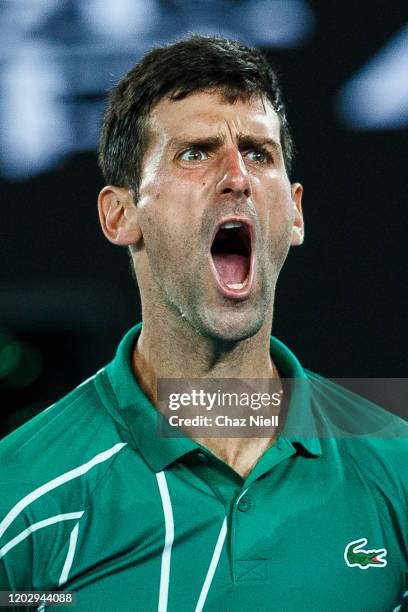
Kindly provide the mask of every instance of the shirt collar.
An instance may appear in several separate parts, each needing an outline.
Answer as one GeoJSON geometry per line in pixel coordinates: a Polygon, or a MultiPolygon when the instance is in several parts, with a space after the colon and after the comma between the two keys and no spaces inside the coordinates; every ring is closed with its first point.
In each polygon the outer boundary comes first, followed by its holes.
{"type": "Polygon", "coordinates": [[[116,398],[116,407],[127,425],[136,446],[146,461],[155,472],[160,471],[185,454],[201,447],[190,438],[184,435],[172,438],[160,437],[158,430],[158,419],[165,419],[156,409],[141,389],[132,371],[132,356],[134,347],[142,328],[141,322],[129,331],[121,341],[114,359],[106,368],[109,380],[116,398]]]}
{"type": "MultiPolygon", "coordinates": [[[[141,389],[132,371],[132,359],[133,349],[142,328],[141,322],[128,332],[120,343],[115,358],[105,369],[115,397],[116,409],[126,423],[135,444],[146,461],[156,473],[188,453],[204,448],[187,436],[173,437],[160,437],[158,430],[158,419],[165,419],[158,412],[141,389]]],[[[310,404],[309,387],[305,372],[296,358],[284,344],[271,336],[270,348],[272,358],[283,378],[298,379],[303,383],[298,387],[295,383],[292,389],[287,418],[282,434],[290,443],[299,442],[312,456],[321,454],[320,443],[315,435],[302,437],[296,433],[316,431],[310,404]]]]}
{"type": "Polygon", "coordinates": [[[318,438],[316,425],[312,410],[312,397],[310,381],[305,371],[296,357],[283,343],[276,338],[271,336],[270,341],[270,354],[281,376],[289,382],[290,390],[290,397],[286,420],[281,437],[292,443],[296,443],[300,445],[312,455],[317,456],[322,454],[321,444],[318,438]]]}

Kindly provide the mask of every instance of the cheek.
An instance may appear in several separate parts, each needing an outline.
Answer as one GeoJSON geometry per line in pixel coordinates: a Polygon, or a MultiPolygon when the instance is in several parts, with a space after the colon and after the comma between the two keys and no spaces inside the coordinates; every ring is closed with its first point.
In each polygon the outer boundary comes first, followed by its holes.
{"type": "Polygon", "coordinates": [[[196,238],[201,222],[203,202],[202,193],[192,188],[192,180],[180,177],[168,172],[161,172],[155,176],[157,180],[146,185],[141,193],[139,212],[139,221],[147,249],[151,251],[148,244],[154,242],[156,249],[162,253],[169,252],[170,257],[175,252],[191,247],[192,240],[196,238]]]}
{"type": "Polygon", "coordinates": [[[255,197],[255,201],[262,203],[258,208],[258,213],[262,224],[264,224],[265,230],[269,229],[273,232],[284,231],[288,226],[292,227],[294,216],[294,208],[291,196],[290,186],[284,181],[280,180],[271,180],[265,185],[263,185],[262,192],[258,194],[259,198],[255,197]]]}
{"type": "Polygon", "coordinates": [[[179,221],[184,218],[176,214],[174,210],[167,208],[163,199],[162,195],[159,191],[160,197],[155,200],[155,204],[151,206],[146,206],[140,212],[140,224],[142,231],[145,250],[153,273],[158,274],[162,276],[171,271],[183,270],[180,262],[184,261],[188,255],[189,248],[188,229],[183,222],[179,221]]]}
{"type": "Polygon", "coordinates": [[[147,211],[157,219],[161,219],[163,223],[167,223],[171,219],[186,213],[190,201],[191,205],[192,193],[191,183],[184,180],[176,174],[162,168],[158,168],[157,170],[146,173],[140,191],[140,197],[138,205],[141,210],[147,211]]]}

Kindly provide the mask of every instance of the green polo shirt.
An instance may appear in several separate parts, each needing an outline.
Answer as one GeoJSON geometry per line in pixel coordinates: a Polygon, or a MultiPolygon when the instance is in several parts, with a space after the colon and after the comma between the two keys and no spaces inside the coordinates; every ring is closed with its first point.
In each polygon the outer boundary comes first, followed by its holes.
{"type": "Polygon", "coordinates": [[[294,355],[279,341],[271,337],[271,355],[282,376],[307,382],[307,392],[293,390],[284,431],[245,479],[201,445],[186,437],[158,438],[156,425],[158,414],[139,387],[131,371],[131,353],[141,328],[139,324],[125,336],[113,361],[65,397],[0,442],[0,590],[64,590],[77,592],[75,610],[161,612],[220,611],[337,612],[391,612],[401,599],[407,583],[407,423],[378,409],[372,419],[399,431],[398,437],[356,437],[331,435],[329,423],[336,423],[337,432],[351,416],[367,418],[367,401],[303,370],[294,355]],[[296,436],[296,427],[308,436],[296,436]]]}

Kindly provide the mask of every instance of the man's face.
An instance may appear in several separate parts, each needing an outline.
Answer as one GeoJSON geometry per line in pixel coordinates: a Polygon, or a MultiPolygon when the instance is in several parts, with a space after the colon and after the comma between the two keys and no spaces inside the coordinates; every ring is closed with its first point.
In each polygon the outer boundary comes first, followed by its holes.
{"type": "Polygon", "coordinates": [[[135,257],[136,272],[143,298],[144,289],[154,283],[165,306],[183,317],[200,335],[217,340],[238,341],[252,336],[265,324],[270,325],[276,280],[290,247],[295,216],[301,220],[300,198],[301,190],[299,185],[295,196],[287,177],[280,142],[280,122],[273,108],[259,98],[248,101],[237,100],[233,105],[217,93],[198,92],[176,102],[166,98],[160,101],[151,113],[150,142],[144,157],[137,217],[143,237],[142,245],[135,257]]]}

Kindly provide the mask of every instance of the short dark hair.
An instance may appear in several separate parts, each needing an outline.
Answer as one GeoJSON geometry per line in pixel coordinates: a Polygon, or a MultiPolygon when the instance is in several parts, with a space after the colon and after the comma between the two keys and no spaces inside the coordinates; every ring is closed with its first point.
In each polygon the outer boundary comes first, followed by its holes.
{"type": "Polygon", "coordinates": [[[111,92],[107,109],[102,124],[99,152],[99,163],[107,183],[131,189],[137,201],[143,157],[148,144],[148,119],[150,111],[167,94],[174,100],[180,100],[197,91],[219,91],[232,104],[237,98],[246,100],[256,95],[270,102],[279,117],[281,126],[280,135],[286,169],[289,175],[293,154],[293,145],[277,75],[260,51],[233,40],[191,34],[189,38],[151,50],[125,75],[111,92]]]}

